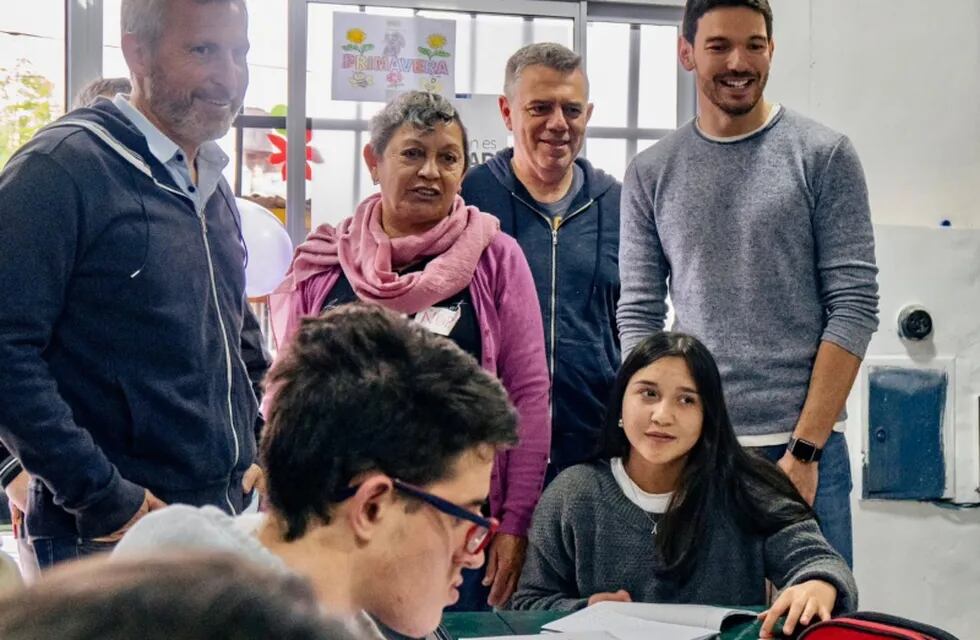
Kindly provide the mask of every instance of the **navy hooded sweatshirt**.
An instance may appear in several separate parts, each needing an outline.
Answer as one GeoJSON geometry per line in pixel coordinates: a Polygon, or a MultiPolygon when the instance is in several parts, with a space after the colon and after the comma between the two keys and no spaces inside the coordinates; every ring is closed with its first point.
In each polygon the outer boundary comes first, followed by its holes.
{"type": "Polygon", "coordinates": [[[584,173],[584,185],[556,229],[551,217],[539,207],[510,168],[514,149],[506,149],[468,172],[461,187],[464,201],[500,218],[502,230],[517,239],[530,264],[542,312],[549,365],[552,377],[552,464],[556,471],[591,458],[597,447],[608,397],[621,357],[615,317],[620,288],[618,266],[620,183],[580,157],[575,161],[584,173]]]}
{"type": "Polygon", "coordinates": [[[146,488],[165,501],[215,505],[232,512],[242,508],[241,476],[254,459],[257,405],[245,360],[264,362],[249,325],[244,289],[244,251],[235,201],[224,179],[200,214],[148,148],[145,139],[109,100],[101,100],[94,107],[74,111],[36,135],[10,161],[0,177],[0,398],[0,440],[33,476],[26,523],[31,537],[100,537],[119,529],[139,508],[146,488]]]}

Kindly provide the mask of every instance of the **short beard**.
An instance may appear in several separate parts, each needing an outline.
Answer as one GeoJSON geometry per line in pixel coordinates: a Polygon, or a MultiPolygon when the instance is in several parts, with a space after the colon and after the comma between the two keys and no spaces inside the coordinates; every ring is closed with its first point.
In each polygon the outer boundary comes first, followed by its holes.
{"type": "Polygon", "coordinates": [[[768,79],[768,74],[756,77],[757,83],[757,92],[754,99],[748,105],[742,104],[733,104],[727,103],[720,99],[718,93],[715,89],[716,83],[714,78],[711,80],[710,89],[706,94],[710,101],[717,107],[728,115],[736,117],[745,115],[751,112],[757,105],[762,98],[768,79]]]}
{"type": "Polygon", "coordinates": [[[225,136],[241,106],[241,102],[232,102],[227,116],[219,120],[202,118],[199,112],[195,111],[193,94],[182,96],[169,90],[170,84],[167,75],[157,66],[153,66],[146,82],[147,102],[152,113],[172,131],[186,141],[199,145],[205,142],[219,139],[225,136]]]}

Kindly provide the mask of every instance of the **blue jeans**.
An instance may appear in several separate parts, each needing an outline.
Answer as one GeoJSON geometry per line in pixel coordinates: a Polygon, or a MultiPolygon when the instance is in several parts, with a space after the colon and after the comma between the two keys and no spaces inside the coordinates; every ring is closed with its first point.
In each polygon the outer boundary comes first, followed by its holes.
{"type": "MultiPolygon", "coordinates": [[[[843,556],[849,567],[853,567],[852,526],[850,495],[852,488],[852,479],[847,445],[844,435],[834,431],[825,445],[818,467],[819,476],[816,497],[813,507],[823,534],[830,545],[843,556]]],[[[785,445],[754,448],[770,461],[777,462],[786,451],[785,445]]]]}
{"type": "Polygon", "coordinates": [[[116,544],[107,542],[100,542],[74,537],[59,537],[57,538],[36,538],[32,540],[34,550],[39,568],[43,570],[51,567],[56,564],[77,559],[99,553],[105,553],[110,552],[116,544]]]}

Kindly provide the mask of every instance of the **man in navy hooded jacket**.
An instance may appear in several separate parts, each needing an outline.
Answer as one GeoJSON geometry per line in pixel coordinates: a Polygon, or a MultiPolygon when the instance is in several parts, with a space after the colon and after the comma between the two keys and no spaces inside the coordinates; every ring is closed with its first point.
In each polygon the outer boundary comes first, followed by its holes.
{"type": "Polygon", "coordinates": [[[552,412],[553,432],[550,477],[562,469],[585,460],[595,453],[608,394],[621,358],[615,317],[620,288],[618,266],[620,183],[582,158],[577,159],[593,107],[588,101],[588,81],[579,55],[556,43],[538,43],[524,47],[511,56],[506,66],[504,93],[499,99],[501,113],[514,138],[514,148],[502,151],[482,165],[473,168],[463,181],[462,194],[466,202],[499,217],[502,230],[516,238],[527,257],[534,277],[543,317],[552,383],[552,412]]]}
{"type": "Polygon", "coordinates": [[[230,512],[240,511],[259,473],[254,461],[257,402],[249,379],[266,365],[244,295],[244,251],[235,201],[221,173],[228,160],[213,141],[225,134],[240,107],[247,84],[247,14],[243,0],[122,1],[123,51],[132,74],[133,92],[70,113],[41,132],[13,157],[0,177],[0,407],[0,439],[31,479],[27,502],[27,527],[42,566],[109,547],[144,514],[169,502],[216,505],[230,512]]]}

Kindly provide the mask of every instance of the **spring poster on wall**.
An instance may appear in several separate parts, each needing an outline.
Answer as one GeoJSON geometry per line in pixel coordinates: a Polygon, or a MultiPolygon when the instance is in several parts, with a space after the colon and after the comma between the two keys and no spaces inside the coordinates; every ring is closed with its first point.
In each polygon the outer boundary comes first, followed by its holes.
{"type": "Polygon", "coordinates": [[[450,97],[454,95],[455,41],[455,21],[413,17],[397,17],[370,15],[362,13],[335,13],[333,17],[333,41],[332,98],[338,100],[386,101],[392,96],[405,91],[417,89],[439,93],[450,97]]]}

